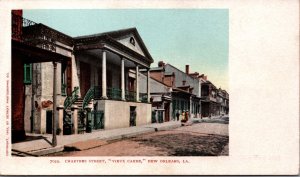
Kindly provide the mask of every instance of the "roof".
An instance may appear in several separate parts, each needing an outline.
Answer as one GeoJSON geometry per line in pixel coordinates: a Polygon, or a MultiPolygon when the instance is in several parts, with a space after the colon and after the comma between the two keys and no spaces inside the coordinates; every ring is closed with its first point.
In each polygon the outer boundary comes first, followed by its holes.
{"type": "Polygon", "coordinates": [[[164,68],[162,67],[154,67],[149,69],[151,70],[149,71],[164,71],[164,68]]]}
{"type": "Polygon", "coordinates": [[[172,65],[168,63],[164,65],[168,65],[172,67],[180,72],[184,74],[191,79],[197,79],[193,77],[188,74],[187,74],[183,71],[172,65]]]}
{"type": "Polygon", "coordinates": [[[108,37],[112,38],[109,40],[114,40],[115,42],[119,42],[115,39],[117,39],[125,35],[133,33],[137,39],[139,44],[141,45],[141,49],[142,49],[146,56],[151,62],[152,64],[153,60],[153,59],[145,45],[136,28],[135,27],[133,28],[121,29],[119,30],[106,32],[93,34],[91,35],[87,35],[74,37],[74,38],[76,42],[87,41],[91,40],[92,41],[99,39],[107,39],[107,37],[108,37]]]}
{"type": "Polygon", "coordinates": [[[174,76],[176,74],[173,72],[165,72],[164,75],[167,76],[174,76]]]}

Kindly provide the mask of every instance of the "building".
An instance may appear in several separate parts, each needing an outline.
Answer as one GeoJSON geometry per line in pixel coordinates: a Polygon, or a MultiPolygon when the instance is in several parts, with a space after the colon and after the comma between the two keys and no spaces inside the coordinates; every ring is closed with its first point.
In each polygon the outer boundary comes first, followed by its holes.
{"type": "Polygon", "coordinates": [[[174,92],[172,99],[174,109],[172,114],[175,115],[178,111],[181,113],[184,111],[189,111],[190,117],[196,118],[200,118],[201,116],[201,84],[200,79],[197,74],[198,73],[190,73],[189,66],[190,65],[185,65],[186,71],[184,72],[180,70],[174,66],[170,64],[164,64],[165,71],[168,73],[174,73],[175,75],[174,85],[176,88],[181,90],[180,95],[178,92],[174,92]]]}
{"type": "Polygon", "coordinates": [[[78,133],[95,129],[109,129],[143,125],[151,122],[151,109],[149,88],[150,78],[149,72],[150,66],[153,60],[136,28],[132,28],[85,36],[73,37],[67,35],[40,23],[36,23],[18,16],[21,14],[12,13],[12,55],[13,53],[12,62],[19,60],[23,61],[18,66],[12,65],[12,69],[13,81],[17,79],[17,83],[13,83],[12,97],[13,131],[19,122],[24,122],[20,126],[23,132],[44,133],[52,133],[53,116],[57,125],[57,134],[65,134],[78,133]],[[145,70],[146,85],[144,93],[141,93],[139,80],[140,70],[145,70]],[[27,56],[17,54],[25,51],[29,53],[27,56]],[[17,41],[15,35],[19,35],[22,40],[17,41]],[[38,58],[33,63],[31,57],[38,58]],[[15,112],[20,112],[20,115],[15,115],[15,112]],[[18,45],[25,45],[20,49],[18,45]],[[52,68],[55,62],[55,70],[52,68]],[[13,31],[19,31],[18,34],[13,31]],[[24,75],[24,79],[20,77],[24,75]],[[36,54],[36,57],[32,53],[36,54]]]}
{"type": "Polygon", "coordinates": [[[201,107],[202,117],[208,117],[215,116],[224,115],[229,113],[229,95],[226,91],[221,89],[217,89],[215,85],[206,78],[208,77],[203,75],[199,76],[201,77],[201,88],[202,86],[201,93],[201,107]]]}
{"type": "MultiPolygon", "coordinates": [[[[25,30],[32,25],[39,25],[31,21],[23,18],[22,17],[22,11],[12,11],[12,60],[11,58],[12,66],[11,82],[12,90],[12,107],[11,111],[12,117],[12,140],[13,142],[25,139],[25,132],[34,132],[34,127],[38,126],[41,127],[41,120],[36,118],[40,115],[42,109],[49,109],[53,110],[53,106],[58,104],[60,97],[57,93],[57,87],[52,86],[58,86],[57,78],[58,74],[58,70],[62,65],[66,65],[71,58],[61,54],[45,49],[47,45],[48,47],[52,46],[51,41],[45,40],[40,40],[39,45],[35,45],[31,39],[34,38],[40,39],[39,35],[28,37],[25,30]],[[44,101],[41,97],[41,92],[37,92],[32,86],[32,78],[37,76],[41,77],[41,75],[32,75],[32,70],[33,66],[44,64],[48,65],[48,69],[52,74],[52,76],[47,78],[47,82],[51,82],[51,92],[47,97],[51,97],[51,101],[44,101]],[[40,108],[38,102],[42,107],[40,108]],[[31,93],[32,97],[29,96],[31,93]]],[[[42,88],[41,84],[38,88],[42,88]]],[[[43,85],[43,87],[47,87],[48,86],[43,85]]]]}
{"type": "Polygon", "coordinates": [[[157,67],[152,67],[150,70],[150,75],[151,79],[155,80],[159,85],[163,85],[168,88],[167,91],[162,90],[158,93],[154,92],[153,89],[156,89],[157,86],[151,84],[150,94],[153,99],[152,104],[152,109],[157,111],[162,118],[163,122],[173,120],[173,121],[177,120],[177,114],[181,115],[185,112],[189,112],[190,117],[201,117],[200,100],[200,91],[201,87],[199,78],[195,78],[184,72],[178,69],[170,64],[166,64],[162,61],[160,61],[157,67]]]}
{"type": "Polygon", "coordinates": [[[219,104],[219,109],[220,115],[227,115],[229,112],[229,94],[225,91],[227,90],[222,90],[220,87],[217,92],[217,101],[219,104]]]}
{"type": "MultiPolygon", "coordinates": [[[[152,123],[160,123],[167,122],[173,120],[174,120],[171,114],[171,100],[172,90],[173,90],[172,86],[166,83],[164,83],[160,80],[150,77],[150,98],[152,105],[152,123]]],[[[147,79],[145,74],[141,74],[140,78],[141,88],[141,92],[144,93],[146,92],[146,84],[147,79]]],[[[155,70],[155,68],[150,68],[150,73],[152,73],[153,69],[155,70]]]]}

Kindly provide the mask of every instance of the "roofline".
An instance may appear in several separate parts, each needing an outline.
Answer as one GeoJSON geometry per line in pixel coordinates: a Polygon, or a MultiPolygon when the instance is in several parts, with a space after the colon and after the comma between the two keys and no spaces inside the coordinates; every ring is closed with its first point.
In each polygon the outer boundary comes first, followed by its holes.
{"type": "MultiPolygon", "coordinates": [[[[116,33],[133,32],[140,42],[142,49],[145,53],[147,59],[148,58],[150,62],[151,63],[155,62],[154,61],[152,57],[144,43],[144,42],[138,32],[136,28],[134,27],[132,28],[130,28],[118,30],[106,32],[94,34],[92,35],[78,36],[73,39],[75,39],[75,43],[77,43],[78,40],[89,39],[95,38],[96,39],[100,37],[107,36],[116,42],[120,43],[117,40],[113,39],[112,34],[116,33]]],[[[133,49],[131,49],[122,44],[125,47],[131,50],[133,49]]]]}
{"type": "MultiPolygon", "coordinates": [[[[159,83],[164,85],[164,86],[172,88],[172,86],[169,86],[162,82],[158,80],[153,78],[150,76],[150,80],[151,79],[159,83]]],[[[140,73],[146,76],[147,78],[147,75],[141,72],[140,73]]]]}
{"type": "Polygon", "coordinates": [[[197,79],[195,78],[194,78],[188,74],[187,74],[181,70],[174,66],[168,63],[164,64],[167,65],[168,65],[183,73],[185,74],[192,79],[197,79]]]}

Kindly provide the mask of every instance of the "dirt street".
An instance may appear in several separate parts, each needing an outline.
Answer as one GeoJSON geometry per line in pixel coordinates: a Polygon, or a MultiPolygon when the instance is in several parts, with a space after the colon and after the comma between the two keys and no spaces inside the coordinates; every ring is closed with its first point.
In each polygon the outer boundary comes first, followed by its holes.
{"type": "Polygon", "coordinates": [[[228,155],[228,144],[229,140],[228,131],[228,124],[212,123],[198,123],[191,126],[184,126],[176,129],[165,131],[161,131],[137,136],[132,138],[116,141],[100,147],[81,151],[63,152],[51,155],[53,156],[207,156],[228,155]]]}

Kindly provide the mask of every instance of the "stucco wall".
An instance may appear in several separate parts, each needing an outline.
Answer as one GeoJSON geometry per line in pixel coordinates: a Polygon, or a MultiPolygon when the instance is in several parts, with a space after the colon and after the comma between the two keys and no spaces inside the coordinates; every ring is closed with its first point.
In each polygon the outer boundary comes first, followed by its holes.
{"type": "MultiPolygon", "coordinates": [[[[149,78],[150,80],[150,93],[164,93],[169,92],[169,87],[151,78],[149,78]]],[[[140,93],[147,93],[147,76],[143,74],[140,73],[139,76],[139,81],[140,93]]]]}
{"type": "MultiPolygon", "coordinates": [[[[25,97],[24,120],[25,121],[24,126],[26,132],[30,132],[31,126],[31,122],[30,118],[31,114],[32,96],[32,86],[34,89],[34,133],[46,133],[46,110],[53,110],[53,63],[51,62],[45,62],[43,63],[35,63],[32,65],[33,69],[32,76],[32,85],[28,85],[25,87],[26,89],[25,97]],[[50,101],[48,105],[44,106],[41,103],[44,102],[50,101]]],[[[57,76],[56,80],[57,88],[57,105],[63,105],[65,98],[64,96],[61,96],[61,63],[57,63],[57,76]]],[[[57,46],[55,52],[66,56],[71,57],[72,55],[71,51],[57,46]]],[[[56,43],[71,50],[73,48],[60,43],[56,43]]]]}
{"type": "Polygon", "coordinates": [[[151,104],[132,102],[117,101],[111,100],[101,100],[99,101],[98,102],[98,109],[104,111],[105,120],[105,124],[104,128],[107,129],[111,129],[129,127],[130,113],[130,106],[136,106],[136,126],[144,125],[147,124],[151,123],[151,104]]]}

